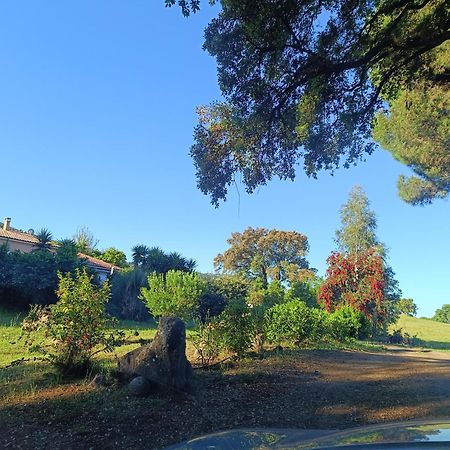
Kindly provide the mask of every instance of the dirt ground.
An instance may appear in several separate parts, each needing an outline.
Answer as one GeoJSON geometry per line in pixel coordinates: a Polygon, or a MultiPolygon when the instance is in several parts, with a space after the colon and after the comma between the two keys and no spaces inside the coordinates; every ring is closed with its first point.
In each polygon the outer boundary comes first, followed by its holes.
{"type": "Polygon", "coordinates": [[[38,449],[42,448],[63,449],[158,448],[207,433],[235,428],[264,427],[322,429],[348,428],[360,425],[423,418],[450,417],[450,353],[402,349],[392,347],[386,352],[326,351],[289,351],[267,354],[262,358],[250,358],[215,371],[197,370],[194,395],[161,394],[142,399],[129,397],[124,389],[101,389],[74,383],[37,392],[30,397],[0,404],[0,448],[38,449]]]}

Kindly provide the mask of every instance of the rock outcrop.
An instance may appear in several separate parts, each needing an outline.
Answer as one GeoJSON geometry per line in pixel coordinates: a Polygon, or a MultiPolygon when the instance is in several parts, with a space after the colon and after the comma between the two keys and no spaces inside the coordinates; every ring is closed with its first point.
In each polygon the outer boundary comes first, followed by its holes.
{"type": "Polygon", "coordinates": [[[189,390],[192,376],[192,368],[186,357],[185,351],[186,347],[186,334],[184,322],[175,317],[166,317],[160,319],[158,329],[155,338],[151,344],[140,347],[128,353],[119,359],[119,372],[131,378],[140,376],[153,383],[185,391],[189,390]]]}

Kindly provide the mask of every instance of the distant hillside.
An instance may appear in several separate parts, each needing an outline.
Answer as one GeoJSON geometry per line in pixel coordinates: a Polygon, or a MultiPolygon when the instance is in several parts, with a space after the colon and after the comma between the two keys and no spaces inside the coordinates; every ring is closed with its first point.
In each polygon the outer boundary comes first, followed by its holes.
{"type": "Polygon", "coordinates": [[[402,315],[397,323],[391,328],[398,329],[402,328],[402,331],[407,333],[412,336],[416,336],[422,341],[424,346],[432,348],[445,349],[450,350],[450,324],[446,324],[427,319],[421,319],[402,315]]]}

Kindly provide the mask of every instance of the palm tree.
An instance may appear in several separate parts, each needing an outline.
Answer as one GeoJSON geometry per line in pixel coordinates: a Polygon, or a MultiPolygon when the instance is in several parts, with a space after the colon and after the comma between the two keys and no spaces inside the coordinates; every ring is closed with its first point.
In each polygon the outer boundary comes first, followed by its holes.
{"type": "Polygon", "coordinates": [[[188,259],[183,256],[177,252],[173,252],[167,255],[167,270],[165,271],[172,270],[178,270],[182,271],[191,272],[195,269],[196,265],[196,261],[192,259],[188,259]]]}
{"type": "Polygon", "coordinates": [[[84,264],[78,257],[78,252],[77,247],[73,239],[63,239],[58,242],[58,246],[56,250],[56,258],[58,270],[62,272],[73,272],[76,267],[80,267],[84,264]]]}
{"type": "Polygon", "coordinates": [[[197,262],[194,259],[190,258],[192,259],[187,259],[186,262],[185,267],[188,272],[194,272],[194,271],[197,266],[197,262]]]}
{"type": "Polygon", "coordinates": [[[145,269],[149,272],[153,272],[164,273],[168,270],[167,267],[167,255],[163,250],[158,247],[153,247],[149,249],[147,257],[145,264],[145,269]]]}
{"type": "Polygon", "coordinates": [[[132,254],[133,264],[135,268],[140,267],[141,267],[146,264],[147,259],[149,252],[150,251],[148,247],[144,245],[137,245],[132,248],[132,254]]]}
{"type": "Polygon", "coordinates": [[[36,244],[37,250],[41,250],[45,251],[50,250],[53,237],[51,232],[47,229],[46,228],[42,228],[36,235],[37,238],[39,242],[36,244]]]}

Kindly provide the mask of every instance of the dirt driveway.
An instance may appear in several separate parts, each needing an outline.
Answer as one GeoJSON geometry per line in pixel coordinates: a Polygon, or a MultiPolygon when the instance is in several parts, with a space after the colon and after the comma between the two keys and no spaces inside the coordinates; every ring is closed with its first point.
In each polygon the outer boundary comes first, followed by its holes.
{"type": "Polygon", "coordinates": [[[0,448],[63,448],[67,449],[108,448],[161,448],[172,443],[215,431],[245,427],[312,428],[317,429],[346,428],[364,424],[424,418],[450,417],[450,353],[392,348],[385,352],[325,351],[286,351],[261,358],[249,359],[220,371],[197,371],[197,389],[193,396],[170,395],[141,399],[129,398],[124,390],[95,390],[84,385],[69,385],[40,393],[29,399],[0,406],[0,448]]]}

